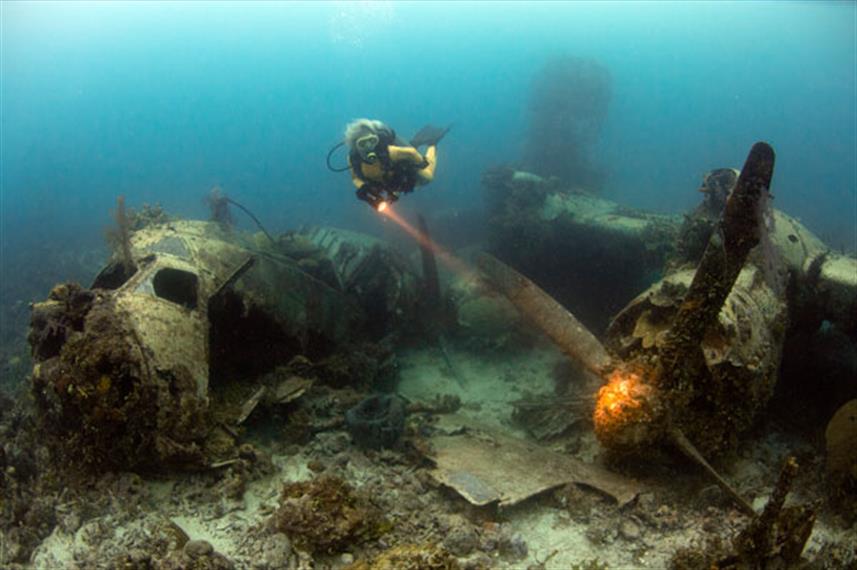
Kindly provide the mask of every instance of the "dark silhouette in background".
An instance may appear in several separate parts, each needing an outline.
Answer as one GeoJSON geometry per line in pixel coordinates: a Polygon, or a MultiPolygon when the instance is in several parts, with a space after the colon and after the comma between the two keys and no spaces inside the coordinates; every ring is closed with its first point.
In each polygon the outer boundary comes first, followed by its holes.
{"type": "Polygon", "coordinates": [[[581,188],[590,191],[598,191],[604,183],[604,172],[592,158],[593,147],[597,141],[606,118],[612,93],[612,79],[609,71],[596,61],[570,56],[566,56],[549,61],[535,77],[532,88],[529,108],[530,126],[524,152],[526,168],[544,177],[555,176],[560,178],[564,186],[581,188]]]}

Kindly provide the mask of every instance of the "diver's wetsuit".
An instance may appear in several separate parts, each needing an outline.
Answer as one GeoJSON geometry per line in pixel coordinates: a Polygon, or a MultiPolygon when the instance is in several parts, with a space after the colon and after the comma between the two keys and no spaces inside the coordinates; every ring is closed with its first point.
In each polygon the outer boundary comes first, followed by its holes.
{"type": "Polygon", "coordinates": [[[358,197],[367,201],[367,196],[370,192],[380,196],[382,192],[387,194],[387,201],[394,201],[400,194],[412,191],[416,185],[428,184],[433,178],[436,165],[436,146],[429,146],[424,157],[413,147],[397,140],[392,144],[382,139],[379,143],[376,151],[378,159],[373,162],[365,162],[356,150],[352,150],[348,158],[353,183],[357,190],[358,197]]]}

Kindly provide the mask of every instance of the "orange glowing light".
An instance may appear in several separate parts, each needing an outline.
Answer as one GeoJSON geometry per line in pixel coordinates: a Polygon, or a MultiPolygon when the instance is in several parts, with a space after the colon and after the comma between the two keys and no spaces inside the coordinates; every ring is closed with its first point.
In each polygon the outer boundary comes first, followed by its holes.
{"type": "Polygon", "coordinates": [[[385,201],[381,201],[377,206],[377,211],[380,212],[384,212],[388,207],[388,203],[385,201]]]}
{"type": "Polygon", "coordinates": [[[608,383],[599,390],[595,409],[594,418],[596,432],[606,433],[627,424],[647,419],[650,415],[649,400],[652,391],[651,387],[644,383],[640,373],[620,369],[613,372],[608,380],[608,383]]]}

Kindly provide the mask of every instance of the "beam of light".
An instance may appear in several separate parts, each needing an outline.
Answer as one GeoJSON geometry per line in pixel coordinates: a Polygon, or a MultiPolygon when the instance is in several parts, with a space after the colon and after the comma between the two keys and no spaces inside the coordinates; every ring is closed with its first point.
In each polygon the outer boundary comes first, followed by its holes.
{"type": "Polygon", "coordinates": [[[378,212],[394,222],[417,241],[420,245],[430,249],[439,260],[452,272],[468,279],[476,277],[475,271],[459,258],[450,253],[427,237],[396,213],[392,207],[379,208],[378,212]]]}

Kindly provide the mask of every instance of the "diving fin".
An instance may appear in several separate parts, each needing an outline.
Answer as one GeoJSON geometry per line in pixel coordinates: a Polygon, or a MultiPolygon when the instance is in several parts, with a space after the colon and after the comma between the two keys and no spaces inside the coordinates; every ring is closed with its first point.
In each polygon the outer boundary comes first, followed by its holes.
{"type": "Polygon", "coordinates": [[[423,145],[430,146],[436,145],[445,135],[451,127],[451,125],[447,127],[435,127],[431,125],[426,125],[415,135],[409,143],[415,148],[423,145]]]}

